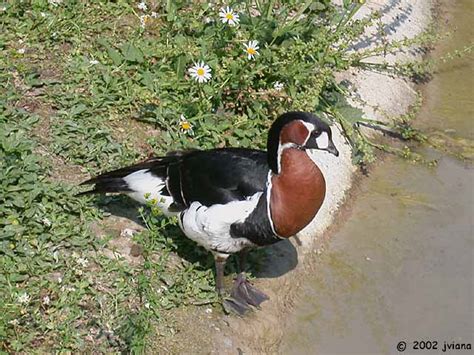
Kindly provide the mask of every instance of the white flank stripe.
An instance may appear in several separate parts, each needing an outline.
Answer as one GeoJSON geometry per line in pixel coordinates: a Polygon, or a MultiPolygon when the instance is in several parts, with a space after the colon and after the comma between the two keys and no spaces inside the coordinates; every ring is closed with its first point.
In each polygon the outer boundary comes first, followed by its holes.
{"type": "Polygon", "coordinates": [[[145,204],[153,200],[156,202],[156,206],[162,210],[165,215],[172,215],[177,214],[168,211],[169,206],[173,203],[173,198],[169,196],[165,196],[161,195],[161,192],[165,186],[165,181],[158,177],[153,175],[148,169],[143,169],[130,174],[123,178],[132,192],[127,193],[130,197],[139,202],[145,204]]]}
{"type": "Polygon", "coordinates": [[[273,222],[272,218],[271,213],[270,203],[272,186],[271,179],[273,175],[272,171],[270,170],[267,177],[267,181],[266,185],[267,189],[266,191],[267,195],[266,194],[267,204],[267,217],[269,221],[272,231],[274,235],[281,239],[283,238],[276,232],[273,222]]]}
{"type": "Polygon", "coordinates": [[[283,144],[279,143],[277,154],[277,165],[278,169],[277,173],[279,174],[281,171],[281,157],[283,153],[284,150],[288,148],[296,148],[298,147],[297,144],[289,142],[283,144]]]}

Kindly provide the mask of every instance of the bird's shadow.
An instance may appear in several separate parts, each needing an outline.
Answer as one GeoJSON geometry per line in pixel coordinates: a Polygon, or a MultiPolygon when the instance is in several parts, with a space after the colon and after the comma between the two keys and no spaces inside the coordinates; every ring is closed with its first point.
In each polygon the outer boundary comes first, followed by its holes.
{"type": "MultiPolygon", "coordinates": [[[[246,266],[245,270],[259,278],[275,278],[283,275],[295,268],[298,262],[298,257],[296,247],[288,240],[284,240],[270,246],[251,250],[248,254],[246,266]]],[[[193,263],[203,270],[214,269],[214,259],[212,254],[198,244],[186,237],[179,227],[176,223],[171,223],[166,225],[162,231],[163,234],[172,239],[177,255],[188,262],[193,263]]],[[[98,197],[95,202],[102,210],[115,216],[125,218],[130,220],[146,229],[146,224],[138,211],[141,205],[126,196],[98,197]]],[[[226,265],[226,275],[238,273],[240,269],[237,255],[233,255],[228,261],[226,265]]],[[[146,208],[144,214],[150,213],[146,208]]],[[[157,218],[168,218],[164,216],[157,218]]]]}

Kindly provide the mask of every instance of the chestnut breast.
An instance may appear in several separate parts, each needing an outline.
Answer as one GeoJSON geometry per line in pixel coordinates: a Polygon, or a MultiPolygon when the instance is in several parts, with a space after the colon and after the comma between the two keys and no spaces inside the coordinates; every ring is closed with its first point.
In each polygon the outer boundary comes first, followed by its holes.
{"type": "Polygon", "coordinates": [[[271,177],[272,186],[270,200],[270,211],[275,230],[281,237],[291,237],[308,225],[315,216],[322,204],[325,198],[326,186],[324,178],[320,170],[304,151],[293,148],[287,148],[282,152],[281,161],[281,169],[280,174],[271,177]]]}

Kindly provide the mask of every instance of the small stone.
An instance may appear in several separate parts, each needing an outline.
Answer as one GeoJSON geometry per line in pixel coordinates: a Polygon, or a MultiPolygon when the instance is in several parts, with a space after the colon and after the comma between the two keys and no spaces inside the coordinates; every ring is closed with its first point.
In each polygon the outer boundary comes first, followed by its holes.
{"type": "Polygon", "coordinates": [[[133,237],[133,235],[137,233],[137,231],[133,229],[129,228],[126,228],[122,230],[120,234],[121,237],[129,237],[127,238],[133,237]]]}
{"type": "Polygon", "coordinates": [[[130,251],[130,255],[134,257],[138,257],[142,255],[143,255],[143,250],[144,252],[143,246],[142,246],[138,244],[133,244],[131,247],[130,251]]]}
{"type": "Polygon", "coordinates": [[[233,342],[230,338],[226,337],[224,339],[223,337],[223,342],[225,347],[228,348],[232,348],[233,346],[233,342]]]}

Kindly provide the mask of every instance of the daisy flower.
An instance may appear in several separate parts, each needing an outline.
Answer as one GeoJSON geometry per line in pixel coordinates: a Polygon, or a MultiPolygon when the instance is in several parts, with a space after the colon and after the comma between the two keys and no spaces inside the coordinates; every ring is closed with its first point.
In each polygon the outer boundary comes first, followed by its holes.
{"type": "Polygon", "coordinates": [[[210,80],[212,76],[210,71],[212,71],[210,67],[202,61],[200,62],[195,62],[194,65],[188,71],[192,78],[193,78],[200,83],[204,83],[210,80]]]}
{"type": "Polygon", "coordinates": [[[24,54],[26,51],[26,49],[25,48],[21,48],[16,51],[20,54],[24,54]]]}
{"type": "Polygon", "coordinates": [[[146,11],[147,10],[147,6],[145,2],[144,1],[140,2],[137,6],[137,8],[143,11],[146,11]]]}
{"type": "Polygon", "coordinates": [[[53,6],[57,6],[61,4],[63,0],[48,0],[48,3],[53,6]]]}
{"type": "Polygon", "coordinates": [[[19,295],[17,299],[18,303],[22,304],[26,304],[30,302],[30,297],[26,292],[24,293],[20,295],[19,295]]]}
{"type": "Polygon", "coordinates": [[[50,297],[47,295],[45,295],[42,299],[42,303],[45,305],[49,305],[50,303],[50,297]]]}
{"type": "Polygon", "coordinates": [[[187,133],[191,135],[193,135],[194,134],[191,123],[186,119],[184,115],[181,114],[180,119],[179,125],[180,127],[180,131],[183,133],[187,133]]]}
{"type": "Polygon", "coordinates": [[[258,45],[258,41],[254,40],[255,41],[250,41],[246,44],[244,44],[245,47],[244,52],[246,52],[249,60],[254,59],[255,55],[259,55],[258,51],[259,47],[258,45]]]}
{"type": "Polygon", "coordinates": [[[94,59],[93,59],[89,61],[90,66],[91,65],[95,65],[99,64],[99,61],[94,59]]]}
{"type": "Polygon", "coordinates": [[[148,22],[153,18],[149,15],[142,15],[139,17],[141,26],[143,29],[146,27],[147,22],[148,22]]]}
{"type": "Polygon", "coordinates": [[[52,223],[48,218],[44,217],[41,220],[41,221],[45,226],[49,227],[53,224],[52,223]]]}
{"type": "Polygon", "coordinates": [[[221,18],[222,23],[227,23],[231,26],[233,26],[239,23],[239,17],[238,13],[235,13],[231,8],[227,6],[226,8],[221,8],[219,14],[221,18]]]}
{"type": "Polygon", "coordinates": [[[280,91],[284,88],[284,84],[278,81],[276,81],[273,86],[274,89],[278,91],[280,91]]]}
{"type": "Polygon", "coordinates": [[[79,265],[83,267],[87,267],[87,266],[89,262],[86,258],[81,257],[76,260],[79,265]]]}

